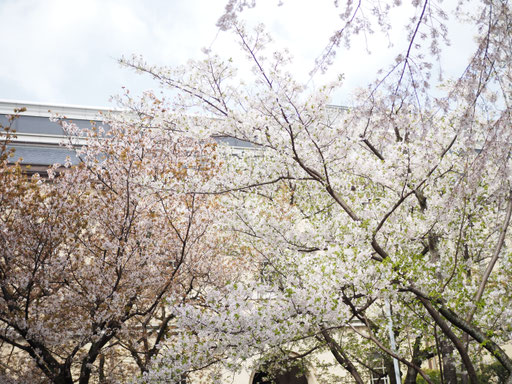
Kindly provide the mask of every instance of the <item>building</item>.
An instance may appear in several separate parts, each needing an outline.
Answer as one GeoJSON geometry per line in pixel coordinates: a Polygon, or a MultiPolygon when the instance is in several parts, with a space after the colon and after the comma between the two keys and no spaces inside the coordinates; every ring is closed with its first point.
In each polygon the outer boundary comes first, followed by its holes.
{"type": "Polygon", "coordinates": [[[91,122],[100,123],[102,119],[101,113],[107,112],[107,108],[91,107],[82,107],[66,105],[52,105],[41,103],[32,103],[4,100],[0,100],[0,125],[8,126],[9,122],[6,116],[12,114],[15,109],[26,108],[25,112],[21,113],[19,117],[13,121],[11,128],[15,131],[16,136],[8,147],[15,148],[15,156],[12,161],[22,159],[22,165],[27,168],[27,173],[45,172],[48,165],[56,163],[63,164],[68,156],[73,164],[79,162],[73,151],[61,145],[65,141],[66,136],[61,126],[56,122],[49,120],[53,116],[59,116],[72,121],[80,127],[90,126],[91,122]]]}

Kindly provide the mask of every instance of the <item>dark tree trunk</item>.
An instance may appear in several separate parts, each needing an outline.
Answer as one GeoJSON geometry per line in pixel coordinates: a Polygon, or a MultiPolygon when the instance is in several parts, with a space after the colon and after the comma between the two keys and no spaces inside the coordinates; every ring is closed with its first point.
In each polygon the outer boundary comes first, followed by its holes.
{"type": "Polygon", "coordinates": [[[393,359],[386,356],[384,359],[384,363],[385,369],[390,381],[390,384],[399,384],[401,383],[396,383],[396,376],[394,366],[393,359]]]}
{"type": "MultiPolygon", "coordinates": [[[[467,372],[465,371],[464,370],[461,374],[460,378],[461,380],[461,384],[470,384],[469,378],[467,372]]],[[[462,367],[463,369],[466,367],[462,367]]]]}
{"type": "Polygon", "coordinates": [[[99,357],[99,364],[98,369],[99,383],[101,384],[105,383],[105,374],[104,372],[105,358],[103,354],[100,354],[99,357]]]}
{"type": "Polygon", "coordinates": [[[363,384],[364,383],[356,367],[355,366],[344,352],[340,345],[334,340],[327,330],[322,330],[321,332],[331,352],[339,364],[347,370],[352,376],[355,382],[359,384],[363,384]]]}
{"type": "Polygon", "coordinates": [[[54,384],[73,384],[73,382],[71,372],[69,366],[68,368],[62,367],[59,374],[52,380],[54,384]]]}
{"type": "MultiPolygon", "coordinates": [[[[411,363],[418,367],[421,367],[422,363],[427,360],[435,356],[432,352],[421,348],[422,340],[422,336],[418,336],[415,340],[413,347],[412,355],[411,359],[411,363]]],[[[416,384],[417,377],[419,373],[415,368],[409,366],[406,375],[404,384],[416,384]]]]}
{"type": "Polygon", "coordinates": [[[406,378],[405,379],[404,384],[416,384],[416,383],[418,372],[417,370],[411,367],[410,366],[407,370],[406,378]]]}
{"type": "MultiPolygon", "coordinates": [[[[421,335],[415,339],[413,347],[411,362],[415,365],[419,367],[421,366],[422,360],[420,355],[421,349],[420,350],[421,339],[421,335]]],[[[419,372],[414,368],[409,365],[406,375],[405,380],[405,384],[416,384],[416,379],[419,372]]]]}
{"type": "Polygon", "coordinates": [[[454,347],[452,343],[448,340],[442,337],[440,341],[440,346],[442,358],[443,374],[444,384],[457,384],[456,365],[453,357],[454,347]]]}

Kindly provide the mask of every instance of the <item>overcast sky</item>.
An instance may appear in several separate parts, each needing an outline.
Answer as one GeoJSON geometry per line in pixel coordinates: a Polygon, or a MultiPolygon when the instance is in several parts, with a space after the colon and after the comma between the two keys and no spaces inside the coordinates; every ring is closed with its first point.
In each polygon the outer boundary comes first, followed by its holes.
{"type": "MultiPolygon", "coordinates": [[[[120,67],[116,60],[123,55],[142,54],[152,63],[163,65],[185,64],[189,58],[200,57],[202,47],[211,47],[226,53],[234,49],[229,34],[219,32],[215,23],[224,10],[225,0],[0,0],[0,53],[0,99],[96,106],[109,106],[109,96],[119,93],[123,85],[137,92],[154,86],[152,81],[120,67]]],[[[278,0],[259,0],[257,8],[241,14],[250,23],[263,22],[280,45],[288,47],[295,58],[294,71],[304,79],[327,42],[330,35],[340,24],[331,0],[287,0],[282,7],[277,7],[278,0]]],[[[392,59],[393,55],[384,38],[373,38],[372,56],[369,56],[363,44],[356,44],[351,53],[341,52],[330,76],[344,73],[346,80],[344,89],[332,103],[344,104],[355,87],[363,86],[375,76],[375,72],[384,62],[392,59]]],[[[455,30],[447,62],[455,67],[455,72],[464,66],[464,60],[456,60],[468,55],[473,41],[467,36],[472,30],[455,30]]]]}

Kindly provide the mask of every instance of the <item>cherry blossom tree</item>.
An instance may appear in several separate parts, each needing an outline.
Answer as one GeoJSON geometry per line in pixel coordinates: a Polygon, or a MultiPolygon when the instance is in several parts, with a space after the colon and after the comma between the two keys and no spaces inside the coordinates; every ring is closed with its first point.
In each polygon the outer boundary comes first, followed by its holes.
{"type": "MultiPolygon", "coordinates": [[[[201,187],[201,193],[223,196],[222,203],[231,214],[224,228],[240,237],[256,269],[251,278],[231,283],[228,290],[209,290],[201,307],[185,304],[176,308],[177,336],[154,361],[154,370],[144,376],[146,381],[178,380],[183,373],[218,366],[232,370],[280,356],[279,361],[312,357],[316,351],[327,350],[357,383],[363,383],[361,349],[398,360],[407,370],[407,382],[414,382],[418,373],[431,382],[420,363],[429,358],[440,355],[445,383],[457,382],[456,365],[468,382],[478,383],[477,368],[484,350],[508,372],[508,382],[512,382],[512,362],[500,346],[511,339],[510,264],[508,229],[512,208],[510,177],[511,123],[511,8],[507,1],[486,1],[471,7],[459,1],[456,16],[472,21],[478,28],[476,51],[460,77],[444,81],[443,90],[429,91],[433,69],[447,40],[446,15],[437,1],[413,1],[413,16],[407,27],[407,50],[366,89],[359,91],[350,109],[330,108],[331,96],[342,84],[340,80],[314,89],[296,81],[286,69],[292,58],[281,50],[269,53],[272,41],[261,26],[250,32],[234,17],[248,2],[230,1],[220,25],[232,31],[252,69],[252,76],[237,74],[237,60],[225,60],[209,51],[204,59],[176,68],[153,66],[138,57],[121,60],[125,65],[155,77],[162,88],[174,91],[168,109],[182,120],[181,125],[193,135],[222,137],[252,145],[252,149],[241,150],[225,148],[224,170],[201,187]],[[398,344],[393,347],[389,337],[390,317],[393,321],[391,332],[398,344]]],[[[343,25],[333,36],[314,70],[328,70],[340,44],[350,45],[353,34],[390,29],[388,11],[401,2],[347,2],[341,13],[343,25]]]]}
{"type": "Polygon", "coordinates": [[[223,239],[217,227],[223,210],[217,206],[215,196],[193,193],[217,173],[215,143],[180,135],[172,121],[155,122],[152,118],[161,108],[152,94],[146,94],[141,100],[123,99],[132,112],[105,117],[105,125],[83,130],[70,123],[62,122],[73,146],[77,137],[87,138],[87,144],[76,150],[81,162],[76,166],[56,164],[48,170],[47,181],[38,175],[28,179],[17,162],[14,166],[8,165],[7,145],[2,146],[0,203],[1,233],[0,269],[1,277],[0,312],[2,352],[1,381],[17,383],[38,382],[66,383],[111,382],[123,381],[147,370],[150,359],[159,353],[159,345],[164,338],[172,338],[175,315],[171,307],[190,301],[200,302],[205,290],[216,285],[224,286],[230,272],[239,273],[238,256],[229,250],[230,238],[223,239]],[[136,108],[146,105],[146,114],[136,108]]]}

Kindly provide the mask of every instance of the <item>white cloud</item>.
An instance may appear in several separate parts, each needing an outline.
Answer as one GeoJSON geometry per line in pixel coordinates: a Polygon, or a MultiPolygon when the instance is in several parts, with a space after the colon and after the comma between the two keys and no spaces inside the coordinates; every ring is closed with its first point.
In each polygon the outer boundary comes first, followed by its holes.
{"type": "MultiPolygon", "coordinates": [[[[235,46],[226,34],[217,35],[216,21],[223,11],[226,0],[148,1],[124,0],[0,0],[0,26],[2,59],[0,63],[0,97],[26,100],[75,104],[106,105],[109,95],[119,92],[122,85],[138,90],[152,86],[150,81],[119,68],[116,58],[133,53],[141,53],[152,63],[173,65],[183,63],[190,57],[199,57],[202,48],[214,42],[214,48],[231,53],[235,46]]],[[[282,7],[277,7],[277,0],[260,0],[257,7],[243,12],[242,17],[254,24],[260,22],[266,24],[279,45],[288,47],[296,59],[293,69],[303,79],[307,79],[315,59],[321,52],[332,32],[339,27],[339,18],[331,0],[287,0],[282,7]]],[[[392,59],[395,51],[387,47],[387,39],[372,37],[372,56],[368,56],[363,38],[356,40],[350,53],[340,50],[331,76],[346,73],[346,90],[367,83],[383,63],[392,59]]],[[[455,35],[453,51],[460,55],[468,50],[467,39],[457,39],[467,33],[458,31],[455,35]]]]}

